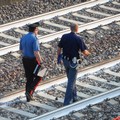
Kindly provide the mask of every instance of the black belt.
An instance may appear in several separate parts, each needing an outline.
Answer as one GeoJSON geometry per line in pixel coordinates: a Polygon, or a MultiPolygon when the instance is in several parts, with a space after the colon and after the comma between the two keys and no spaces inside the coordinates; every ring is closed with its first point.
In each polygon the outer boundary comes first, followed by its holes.
{"type": "Polygon", "coordinates": [[[65,60],[71,61],[74,57],[78,60],[78,58],[74,56],[73,58],[72,56],[72,58],[67,56],[63,56],[63,59],[67,59],[65,60]]]}

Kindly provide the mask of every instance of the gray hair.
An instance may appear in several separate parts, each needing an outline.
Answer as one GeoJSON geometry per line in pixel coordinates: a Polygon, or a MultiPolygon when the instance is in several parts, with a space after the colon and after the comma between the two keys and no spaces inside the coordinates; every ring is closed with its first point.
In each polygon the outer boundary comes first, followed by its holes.
{"type": "Polygon", "coordinates": [[[70,25],[70,29],[72,32],[76,32],[76,26],[77,28],[78,24],[72,24],[70,25]]]}

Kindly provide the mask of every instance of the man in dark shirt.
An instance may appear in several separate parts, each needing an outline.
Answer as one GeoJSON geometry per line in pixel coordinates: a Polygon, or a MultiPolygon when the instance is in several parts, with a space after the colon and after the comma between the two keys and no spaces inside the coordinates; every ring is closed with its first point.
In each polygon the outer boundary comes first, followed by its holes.
{"type": "Polygon", "coordinates": [[[67,105],[71,103],[76,101],[77,99],[76,84],[75,86],[77,74],[77,68],[76,70],[78,62],[77,61],[79,58],[79,51],[81,50],[82,53],[86,56],[90,54],[90,53],[87,49],[87,47],[81,37],[76,34],[78,31],[78,26],[77,24],[73,24],[70,26],[71,32],[67,34],[65,34],[63,35],[58,45],[58,52],[57,50],[58,56],[58,63],[60,63],[61,52],[63,52],[62,54],[63,62],[65,67],[68,80],[68,81],[65,97],[64,101],[64,105],[67,105]]]}
{"type": "Polygon", "coordinates": [[[38,30],[38,26],[37,24],[33,24],[29,26],[29,33],[23,36],[20,41],[20,49],[22,53],[22,60],[25,71],[26,79],[27,79],[26,86],[26,91],[25,95],[26,93],[27,102],[30,102],[28,101],[33,100],[32,96],[35,89],[39,83],[41,79],[40,77],[36,76],[35,77],[33,73],[35,68],[37,64],[41,64],[42,60],[41,56],[39,51],[40,51],[39,43],[37,38],[38,30]]]}

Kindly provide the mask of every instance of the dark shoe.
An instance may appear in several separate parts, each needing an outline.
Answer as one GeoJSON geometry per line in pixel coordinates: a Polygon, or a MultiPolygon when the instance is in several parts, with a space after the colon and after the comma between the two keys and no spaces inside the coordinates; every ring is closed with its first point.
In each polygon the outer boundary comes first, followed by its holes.
{"type": "Polygon", "coordinates": [[[77,97],[76,99],[73,99],[73,103],[78,101],[77,97]]]}
{"type": "Polygon", "coordinates": [[[30,102],[30,100],[26,95],[26,98],[27,102],[30,102]]]}
{"type": "Polygon", "coordinates": [[[27,92],[25,93],[27,101],[28,102],[33,101],[35,99],[27,92]]]}

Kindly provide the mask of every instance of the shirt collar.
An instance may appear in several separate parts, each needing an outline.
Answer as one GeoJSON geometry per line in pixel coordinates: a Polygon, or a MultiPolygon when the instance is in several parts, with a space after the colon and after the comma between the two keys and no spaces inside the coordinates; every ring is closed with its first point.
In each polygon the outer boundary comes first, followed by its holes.
{"type": "Polygon", "coordinates": [[[77,34],[75,32],[71,32],[71,34],[77,34]]]}

